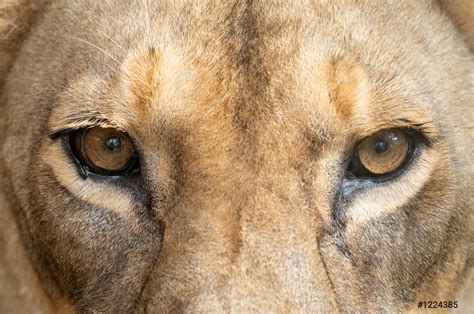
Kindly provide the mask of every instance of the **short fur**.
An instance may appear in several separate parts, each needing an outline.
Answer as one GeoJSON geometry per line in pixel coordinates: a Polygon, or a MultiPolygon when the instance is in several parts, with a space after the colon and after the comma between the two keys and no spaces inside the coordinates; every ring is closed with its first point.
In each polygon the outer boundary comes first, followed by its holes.
{"type": "Polygon", "coordinates": [[[261,1],[212,2],[142,1],[38,1],[8,0],[0,6],[0,88],[0,312],[106,311],[265,312],[401,311],[416,310],[417,301],[458,300],[461,311],[472,309],[472,224],[474,132],[474,90],[473,29],[474,11],[468,2],[442,1],[302,1],[297,3],[261,1]],[[410,127],[423,133],[427,141],[411,166],[389,181],[360,188],[343,179],[348,159],[357,142],[376,131],[393,127],[410,127]],[[64,131],[98,125],[123,130],[131,136],[140,154],[141,175],[130,178],[81,177],[69,155],[63,136],[64,131]]]}

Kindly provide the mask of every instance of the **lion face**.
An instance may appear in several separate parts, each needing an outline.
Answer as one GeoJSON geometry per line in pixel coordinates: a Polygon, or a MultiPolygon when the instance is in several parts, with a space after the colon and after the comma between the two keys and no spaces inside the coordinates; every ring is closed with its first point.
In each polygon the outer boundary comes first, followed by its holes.
{"type": "Polygon", "coordinates": [[[1,157],[3,188],[8,210],[12,213],[29,260],[53,308],[66,304],[75,310],[106,311],[328,311],[409,309],[419,300],[454,300],[467,274],[472,168],[474,71],[472,56],[452,23],[436,3],[352,3],[250,4],[132,3],[109,1],[54,1],[41,8],[19,48],[2,91],[1,157]]]}

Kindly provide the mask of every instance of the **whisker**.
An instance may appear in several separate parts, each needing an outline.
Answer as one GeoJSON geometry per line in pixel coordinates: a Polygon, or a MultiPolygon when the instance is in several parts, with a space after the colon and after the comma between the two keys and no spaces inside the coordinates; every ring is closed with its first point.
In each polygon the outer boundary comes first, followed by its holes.
{"type": "Polygon", "coordinates": [[[102,52],[116,62],[123,67],[124,67],[123,63],[121,62],[117,59],[111,54],[105,50],[94,44],[86,40],[79,38],[71,36],[66,36],[68,37],[86,43],[102,52]]]}
{"type": "Polygon", "coordinates": [[[142,0],[142,4],[144,9],[145,17],[146,29],[148,34],[151,34],[150,17],[148,9],[148,1],[146,0],[142,0]]]}
{"type": "MultiPolygon", "coordinates": [[[[102,48],[86,40],[79,38],[71,36],[67,36],[67,37],[80,41],[89,45],[97,49],[103,53],[114,61],[121,66],[121,70],[131,78],[132,78],[144,84],[147,84],[143,80],[136,75],[134,73],[133,75],[126,69],[125,65],[113,56],[113,55],[102,48]]],[[[108,67],[114,71],[114,73],[117,73],[116,70],[109,65],[107,65],[108,67]]]]}
{"type": "Polygon", "coordinates": [[[100,30],[97,31],[99,32],[108,39],[114,43],[121,49],[125,52],[127,52],[127,50],[120,44],[111,37],[109,36],[104,32],[100,30]]]}

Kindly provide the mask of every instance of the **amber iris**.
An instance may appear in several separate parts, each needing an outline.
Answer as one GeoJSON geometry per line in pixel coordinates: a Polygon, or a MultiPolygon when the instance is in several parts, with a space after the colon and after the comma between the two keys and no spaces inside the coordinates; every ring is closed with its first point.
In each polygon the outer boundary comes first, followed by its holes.
{"type": "Polygon", "coordinates": [[[360,162],[366,169],[370,173],[378,175],[390,173],[399,168],[404,162],[408,155],[409,148],[409,144],[407,136],[402,130],[396,129],[389,129],[380,131],[364,139],[357,148],[360,162]]]}
{"type": "Polygon", "coordinates": [[[134,149],[133,144],[130,138],[127,134],[116,129],[111,128],[93,127],[93,128],[81,130],[74,135],[73,142],[75,150],[80,160],[90,168],[110,173],[118,173],[127,170],[134,160],[134,149]]]}

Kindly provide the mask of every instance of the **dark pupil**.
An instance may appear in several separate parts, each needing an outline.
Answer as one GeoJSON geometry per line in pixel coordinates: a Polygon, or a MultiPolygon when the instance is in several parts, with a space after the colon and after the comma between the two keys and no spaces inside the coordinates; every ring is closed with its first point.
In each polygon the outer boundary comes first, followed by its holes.
{"type": "Polygon", "coordinates": [[[116,151],[120,149],[121,145],[121,140],[119,137],[113,136],[109,138],[105,141],[105,143],[106,147],[110,150],[112,151],[116,151]]]}
{"type": "Polygon", "coordinates": [[[378,140],[374,145],[374,149],[376,153],[381,154],[387,151],[388,147],[388,145],[385,141],[381,140],[378,140]]]}

